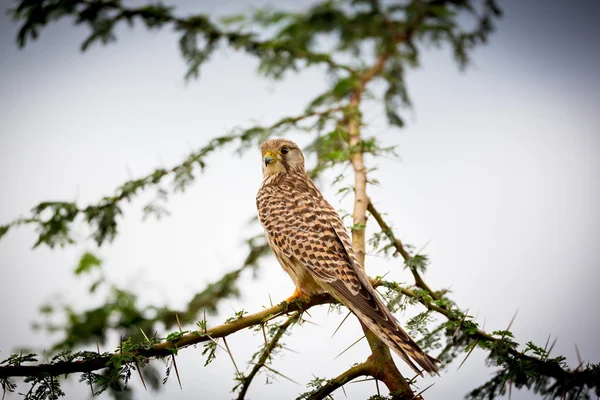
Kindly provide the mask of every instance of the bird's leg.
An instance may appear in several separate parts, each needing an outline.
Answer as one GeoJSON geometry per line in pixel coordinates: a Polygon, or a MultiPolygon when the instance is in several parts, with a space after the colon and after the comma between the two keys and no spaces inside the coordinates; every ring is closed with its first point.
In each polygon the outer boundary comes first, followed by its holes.
{"type": "Polygon", "coordinates": [[[310,296],[307,295],[301,292],[296,288],[293,294],[285,300],[287,303],[291,303],[297,300],[302,300],[307,302],[310,300],[310,296]]]}

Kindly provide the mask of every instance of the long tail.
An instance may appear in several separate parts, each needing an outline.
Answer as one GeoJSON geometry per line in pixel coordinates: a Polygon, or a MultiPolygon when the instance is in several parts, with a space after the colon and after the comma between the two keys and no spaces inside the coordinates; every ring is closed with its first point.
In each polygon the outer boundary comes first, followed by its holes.
{"type": "Polygon", "coordinates": [[[392,318],[388,321],[393,323],[394,329],[378,324],[375,320],[356,309],[352,310],[363,323],[373,332],[391,349],[397,354],[418,374],[423,377],[422,372],[413,362],[413,360],[425,371],[432,375],[438,373],[438,368],[436,365],[439,361],[425,353],[409,336],[399,325],[397,321],[389,312],[388,316],[392,318]]]}

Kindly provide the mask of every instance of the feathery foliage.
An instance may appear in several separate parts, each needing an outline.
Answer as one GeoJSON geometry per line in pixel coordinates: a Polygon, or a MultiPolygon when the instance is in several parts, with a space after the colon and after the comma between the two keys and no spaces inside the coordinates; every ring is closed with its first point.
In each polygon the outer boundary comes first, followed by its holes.
{"type": "MultiPolygon", "coordinates": [[[[0,239],[15,227],[31,225],[39,232],[34,246],[70,246],[78,244],[72,233],[73,226],[83,222],[99,247],[118,236],[124,203],[149,190],[157,190],[157,198],[144,207],[145,214],[160,217],[168,215],[164,205],[172,194],[184,192],[207,167],[207,156],[232,147],[240,154],[272,136],[282,136],[290,132],[310,132],[313,139],[305,150],[316,159],[309,175],[318,179],[325,170],[352,165],[354,173],[366,177],[370,172],[361,167],[363,155],[395,155],[394,150],[373,137],[361,137],[362,107],[367,103],[377,103],[391,127],[403,127],[402,109],[411,106],[405,71],[419,67],[424,47],[450,47],[460,69],[468,66],[470,53],[476,46],[486,43],[501,12],[494,0],[417,0],[384,2],[373,0],[320,1],[298,13],[264,8],[249,14],[233,15],[217,20],[208,15],[177,15],[177,9],[157,1],[133,8],[119,0],[20,0],[11,12],[20,25],[16,41],[21,48],[37,38],[48,25],[62,19],[89,27],[80,49],[88,51],[97,43],[106,44],[117,41],[116,28],[124,24],[141,24],[149,29],[173,29],[179,37],[179,48],[188,68],[185,79],[199,79],[201,66],[226,47],[242,51],[259,61],[258,73],[270,79],[285,79],[295,72],[314,67],[329,75],[330,87],[313,98],[302,113],[284,117],[272,125],[237,128],[212,140],[171,168],[159,168],[139,178],[124,182],[114,193],[86,206],[71,202],[41,202],[26,215],[0,227],[0,239]]],[[[136,293],[108,281],[102,271],[102,259],[91,253],[84,253],[74,271],[75,275],[95,277],[89,288],[90,296],[105,294],[101,306],[78,312],[67,304],[45,304],[40,310],[46,321],[36,323],[37,328],[64,335],[52,348],[53,358],[41,365],[36,354],[14,354],[0,363],[0,382],[5,393],[16,391],[15,377],[24,377],[23,383],[30,388],[24,399],[56,399],[65,395],[60,388],[60,376],[77,373],[95,396],[106,391],[116,395],[125,388],[134,371],[154,389],[160,388],[160,374],[149,359],[162,357],[169,360],[163,384],[174,369],[178,378],[176,356],[179,350],[201,342],[207,367],[222,347],[231,356],[225,337],[247,327],[254,327],[258,335],[264,335],[264,345],[251,357],[249,371],[236,373],[234,390],[242,400],[255,377],[263,371],[268,382],[276,378],[290,379],[274,368],[274,356],[285,348],[281,341],[302,318],[301,312],[316,305],[337,303],[326,295],[304,304],[279,304],[259,313],[238,312],[223,324],[209,328],[205,313],[216,314],[222,301],[240,295],[237,282],[245,270],[258,267],[269,251],[263,236],[248,238],[246,262],[196,294],[182,311],[159,305],[139,306],[136,293]],[[74,351],[79,348],[106,343],[109,333],[117,333],[122,339],[114,352],[74,351]],[[59,325],[46,317],[58,313],[64,316],[65,323],[59,325]],[[162,338],[150,333],[178,329],[162,338]],[[197,323],[198,330],[185,331],[180,327],[197,323]]],[[[421,311],[406,326],[425,350],[434,351],[443,364],[468,355],[476,346],[487,351],[489,364],[498,368],[496,375],[466,395],[472,399],[490,399],[505,394],[509,386],[525,387],[547,398],[585,399],[600,395],[600,368],[597,363],[570,369],[562,356],[550,357],[550,349],[529,342],[520,346],[509,330],[487,333],[442,291],[432,291],[422,277],[430,260],[398,240],[380,212],[370,203],[367,211],[381,229],[368,240],[373,250],[387,257],[401,256],[415,280],[413,286],[377,279],[377,284],[391,310],[419,307],[421,311]]],[[[353,366],[334,379],[314,378],[299,399],[331,398],[331,393],[358,376],[372,376],[390,387],[390,398],[414,398],[415,393],[390,360],[391,364],[375,365],[371,359],[353,366]]],[[[348,184],[344,171],[335,182],[342,194],[358,193],[358,188],[348,184]]],[[[365,222],[356,222],[356,214],[351,231],[364,241],[365,222]]],[[[371,399],[386,398],[377,393],[371,399]]]]}

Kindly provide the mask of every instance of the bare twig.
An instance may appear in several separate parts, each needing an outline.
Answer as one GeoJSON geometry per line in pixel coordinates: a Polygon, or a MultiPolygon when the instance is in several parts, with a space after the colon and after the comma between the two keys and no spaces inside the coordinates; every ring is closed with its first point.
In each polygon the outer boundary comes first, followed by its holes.
{"type": "MultiPolygon", "coordinates": [[[[145,390],[147,391],[147,387],[144,379],[138,362],[136,361],[135,363],[136,369],[139,375],[140,380],[141,380],[145,390]]],[[[93,389],[92,392],[93,394],[93,389]]]]}
{"type": "Polygon", "coordinates": [[[238,376],[242,376],[238,368],[232,353],[228,344],[225,336],[222,338],[226,348],[226,350],[233,364],[235,369],[238,376]]]}
{"type": "Polygon", "coordinates": [[[177,379],[180,387],[180,389],[182,389],[182,385],[176,362],[175,354],[172,354],[172,360],[173,364],[176,374],[177,379]]]}
{"type": "Polygon", "coordinates": [[[423,397],[421,395],[435,384],[436,383],[433,383],[431,384],[421,391],[415,395],[415,399],[419,399],[423,397]]]}
{"type": "Polygon", "coordinates": [[[351,344],[335,357],[333,358],[335,359],[339,358],[339,357],[351,348],[358,343],[363,339],[365,338],[365,335],[361,336],[361,337],[351,344]]]}
{"type": "Polygon", "coordinates": [[[299,385],[300,383],[292,379],[278,371],[272,368],[265,364],[263,367],[276,374],[291,382],[296,384],[299,385]]]}
{"type": "Polygon", "coordinates": [[[180,332],[184,331],[183,330],[177,313],[175,314],[177,325],[178,327],[180,332]]]}
{"type": "MultiPolygon", "coordinates": [[[[510,322],[507,328],[506,327],[506,332],[510,331],[510,329],[515,320],[519,310],[517,309],[510,322]]],[[[502,336],[502,338],[504,338],[506,334],[505,332],[502,336]]]]}
{"type": "Polygon", "coordinates": [[[342,320],[338,326],[333,333],[331,337],[332,339],[341,327],[343,324],[351,314],[351,312],[350,310],[342,320]]]}
{"type": "MultiPolygon", "coordinates": [[[[144,336],[145,340],[149,342],[150,341],[148,337],[142,329],[141,326],[139,329],[143,336],[144,336]]],[[[99,354],[99,351],[98,352],[99,354]]]]}
{"type": "Polygon", "coordinates": [[[265,323],[261,324],[261,328],[263,335],[264,342],[265,348],[268,344],[268,342],[265,330],[265,324],[263,324],[265,323]]]}
{"type": "Polygon", "coordinates": [[[575,348],[579,363],[576,369],[574,370],[579,370],[582,366],[584,362],[581,357],[580,352],[578,348],[577,344],[575,344],[575,348]]]}
{"type": "Polygon", "coordinates": [[[479,342],[479,339],[477,339],[474,344],[473,346],[463,360],[458,367],[457,370],[459,370],[472,353],[477,346],[479,342]]]}

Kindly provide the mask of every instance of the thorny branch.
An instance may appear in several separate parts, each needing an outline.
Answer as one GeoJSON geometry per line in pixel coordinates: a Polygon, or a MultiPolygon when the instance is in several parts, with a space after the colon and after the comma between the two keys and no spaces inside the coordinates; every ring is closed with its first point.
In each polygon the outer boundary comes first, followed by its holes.
{"type": "MultiPolygon", "coordinates": [[[[343,70],[351,73],[354,71],[351,67],[334,61],[328,53],[317,53],[271,41],[264,41],[256,40],[253,33],[242,33],[238,31],[222,31],[209,21],[209,18],[203,15],[197,15],[184,18],[173,15],[170,7],[149,6],[136,8],[129,8],[116,1],[108,1],[101,4],[104,10],[113,10],[116,14],[112,22],[113,25],[120,21],[132,22],[136,17],[143,21],[151,28],[168,24],[174,25],[177,30],[188,32],[202,32],[210,46],[221,39],[226,39],[233,48],[242,48],[251,53],[258,50],[288,53],[295,58],[307,60],[311,63],[324,63],[332,69],[343,70]]],[[[29,35],[33,40],[38,35],[32,26],[25,24],[19,31],[17,41],[21,47],[25,46],[29,35]]],[[[89,0],[73,0],[70,5],[73,9],[81,7],[83,13],[98,6],[89,0]]],[[[95,32],[83,44],[84,49],[97,39],[95,32]]],[[[38,7],[53,7],[54,5],[45,5],[39,4],[38,7]]],[[[15,14],[21,12],[20,8],[15,8],[15,14]]],[[[41,9],[36,11],[42,13],[41,9]]]]}
{"type": "MultiPolygon", "coordinates": [[[[299,300],[292,303],[281,303],[253,314],[243,316],[230,322],[210,328],[181,335],[178,339],[159,343],[145,349],[136,350],[126,355],[156,358],[173,355],[173,349],[181,349],[188,346],[224,337],[249,327],[254,326],[287,313],[303,311],[314,306],[336,302],[328,294],[314,296],[307,304],[299,300]]],[[[49,364],[0,366],[0,379],[16,377],[44,378],[80,372],[88,372],[105,369],[114,357],[123,356],[120,350],[112,354],[102,355],[80,361],[57,362],[49,364]]],[[[366,361],[327,382],[321,390],[312,394],[314,399],[324,398],[330,393],[349,381],[361,375],[369,375],[384,382],[389,379],[386,375],[394,365],[392,360],[388,360],[392,366],[386,367],[373,353],[366,361]],[[319,393],[325,397],[314,397],[319,393]]],[[[539,373],[562,381],[579,382],[590,385],[594,380],[593,371],[587,370],[566,371],[556,361],[532,357],[510,348],[508,352],[517,359],[535,364],[539,373]]],[[[406,296],[417,300],[428,309],[444,315],[449,321],[460,322],[464,315],[457,310],[441,307],[410,289],[401,287],[393,282],[379,281],[378,285],[394,288],[406,296]]],[[[501,340],[480,329],[474,330],[459,326],[462,332],[477,340],[493,343],[501,340]]],[[[284,322],[285,329],[280,328],[268,347],[274,347],[284,331],[294,322],[298,314],[294,314],[284,322]]],[[[267,348],[257,365],[262,365],[272,350],[267,348]]],[[[396,398],[414,398],[411,391],[409,396],[396,398]]],[[[402,396],[401,391],[396,390],[397,396],[402,396]]]]}
{"type": "MultiPolygon", "coordinates": [[[[204,168],[203,156],[237,139],[247,146],[274,130],[294,124],[312,116],[323,116],[344,111],[343,125],[347,127],[351,161],[355,174],[355,190],[353,244],[360,262],[364,267],[366,211],[373,216],[398,253],[402,255],[414,277],[416,289],[403,288],[392,282],[378,283],[419,301],[428,309],[443,315],[476,342],[495,343],[502,340],[481,330],[462,326],[466,316],[444,297],[444,293],[431,291],[416,268],[408,263],[412,257],[370,201],[366,192],[367,181],[362,149],[360,104],[368,83],[378,77],[401,76],[399,50],[395,46],[403,42],[416,61],[416,48],[411,41],[414,31],[417,38],[430,29],[434,36],[444,31],[454,44],[456,55],[462,66],[466,59],[465,48],[470,48],[478,39],[483,41],[491,29],[490,16],[481,17],[482,28],[473,33],[458,33],[449,28],[445,5],[470,6],[468,2],[437,0],[411,2],[408,6],[414,14],[405,24],[390,20],[377,1],[371,1],[372,12],[379,15],[388,29],[381,29],[382,47],[378,49],[375,64],[363,70],[336,63],[330,55],[308,51],[306,46],[292,46],[286,41],[259,41],[253,33],[223,31],[202,15],[180,18],[171,14],[171,9],[160,4],[134,8],[123,7],[120,1],[101,2],[86,0],[75,0],[67,3],[74,8],[67,13],[79,17],[78,23],[87,22],[94,30],[84,44],[84,49],[96,40],[112,41],[112,25],[125,21],[142,20],[150,28],[170,24],[183,34],[181,45],[193,43],[186,60],[191,65],[188,77],[197,74],[197,69],[219,41],[226,41],[230,46],[252,54],[283,55],[305,60],[307,64],[325,64],[332,70],[342,70],[349,73],[354,86],[349,93],[336,97],[348,104],[321,111],[311,111],[296,117],[284,118],[268,128],[258,127],[245,130],[238,135],[227,135],[216,139],[172,169],[159,169],[144,178],[127,182],[118,190],[116,196],[104,198],[99,204],[79,209],[75,203],[42,203],[33,210],[31,216],[0,227],[0,237],[12,226],[31,223],[37,224],[42,232],[36,246],[42,243],[49,245],[71,243],[68,228],[78,214],[83,214],[90,225],[99,227],[94,236],[99,245],[107,238],[112,239],[116,233],[115,217],[120,215],[119,201],[130,198],[147,186],[159,184],[165,176],[174,175],[174,184],[182,188],[191,179],[194,166],[204,168]],[[84,16],[105,8],[111,13],[97,20],[84,16]],[[55,213],[47,220],[41,216],[46,209],[55,213]],[[204,40],[205,48],[198,48],[196,38],[204,40]],[[433,22],[424,27],[423,20],[433,16],[433,22]],[[97,21],[108,24],[111,29],[103,30],[97,21]],[[58,217],[63,223],[51,224],[58,217]]],[[[284,313],[305,310],[315,305],[334,302],[329,296],[322,295],[305,304],[281,304],[210,329],[180,335],[175,339],[133,350],[139,356],[148,358],[175,355],[174,350],[194,344],[226,336],[284,313]]],[[[397,398],[414,398],[407,382],[399,373],[387,348],[366,331],[372,353],[368,359],[329,381],[309,398],[324,398],[350,380],[362,375],[369,375],[384,382],[397,398]]],[[[106,368],[113,358],[124,355],[115,353],[83,360],[37,365],[18,365],[0,366],[0,379],[12,376],[26,376],[38,379],[76,372],[86,372],[106,368]]],[[[37,38],[37,30],[48,23],[48,18],[36,18],[56,6],[56,2],[23,2],[14,15],[27,20],[19,32],[18,41],[22,47],[29,38],[37,38]]],[[[536,371],[558,379],[589,383],[593,378],[588,371],[567,371],[557,361],[532,357],[507,346],[506,351],[518,360],[537,364],[536,371]]],[[[265,363],[292,320],[292,315],[279,329],[265,349],[244,384],[243,397],[254,376],[265,363]]],[[[409,101],[402,87],[390,85],[390,94],[401,97],[407,105],[409,101]]],[[[486,5],[495,14],[500,14],[493,1],[489,0],[486,5]]],[[[326,14],[315,14],[330,17],[336,13],[326,10],[326,14]]]]}
{"type": "MultiPolygon", "coordinates": [[[[540,374],[558,379],[558,380],[587,381],[586,375],[588,375],[590,371],[568,371],[563,368],[555,361],[548,359],[542,359],[530,356],[516,349],[510,347],[505,350],[516,359],[534,363],[536,364],[536,368],[540,374]]],[[[380,285],[394,288],[406,296],[417,300],[429,310],[434,311],[442,315],[452,322],[460,322],[464,320],[464,314],[456,309],[448,309],[434,304],[429,300],[409,289],[401,287],[391,282],[382,281],[380,285]]],[[[472,338],[483,342],[494,343],[499,342],[502,338],[495,337],[488,333],[480,329],[473,330],[469,329],[462,329],[461,325],[461,331],[472,338]]]]}
{"type": "MultiPolygon", "coordinates": [[[[456,309],[438,305],[433,302],[442,298],[442,293],[432,291],[415,269],[411,267],[411,271],[415,279],[415,286],[426,291],[431,298],[426,297],[414,292],[412,289],[405,288],[393,283],[384,281],[379,282],[382,286],[391,287],[406,296],[417,300],[430,311],[434,311],[442,315],[450,321],[459,323],[463,333],[469,336],[473,339],[489,343],[494,343],[499,342],[503,338],[495,337],[480,329],[462,329],[466,314],[456,309]]],[[[508,347],[504,350],[516,359],[535,364],[535,369],[542,375],[552,377],[560,381],[577,381],[586,382],[590,381],[591,375],[591,371],[569,371],[564,369],[560,364],[553,360],[533,357],[523,353],[515,348],[508,347]]],[[[395,237],[393,231],[387,224],[372,202],[369,202],[369,211],[373,216],[382,230],[396,249],[406,261],[411,257],[404,247],[401,241],[395,237]]]]}
{"type": "Polygon", "coordinates": [[[276,347],[277,347],[278,343],[288,328],[293,324],[298,321],[299,313],[295,313],[282,324],[279,327],[272,339],[264,349],[258,361],[254,366],[248,375],[244,377],[242,387],[237,398],[239,400],[243,400],[252,381],[261,368],[265,366],[268,360],[276,347]]]}
{"type": "Polygon", "coordinates": [[[265,134],[271,135],[279,129],[295,125],[300,122],[315,117],[332,116],[343,109],[340,105],[320,110],[313,109],[297,116],[283,118],[269,126],[256,126],[233,133],[214,138],[206,145],[191,154],[180,163],[168,169],[160,168],[143,177],[127,181],[117,189],[115,195],[102,198],[98,203],[80,207],[74,202],[43,202],[33,208],[30,216],[16,219],[5,225],[0,225],[0,238],[8,232],[10,228],[22,225],[33,224],[38,226],[40,233],[34,248],[44,243],[53,248],[56,244],[62,245],[75,243],[70,236],[70,228],[78,215],[83,215],[89,224],[95,227],[94,238],[98,245],[102,245],[106,240],[110,241],[117,235],[117,218],[121,213],[121,203],[130,200],[140,192],[148,187],[160,185],[168,176],[173,176],[174,191],[182,191],[193,178],[195,167],[203,171],[206,166],[205,160],[208,155],[238,140],[240,144],[238,151],[242,151],[250,143],[264,139],[265,134]],[[45,215],[48,211],[52,211],[46,219],[45,215]]]}
{"type": "MultiPolygon", "coordinates": [[[[367,209],[374,218],[382,230],[394,247],[403,258],[406,261],[410,260],[411,256],[405,248],[400,239],[396,238],[392,230],[383,219],[382,215],[376,209],[371,201],[369,200],[367,209]]],[[[427,291],[434,300],[438,300],[441,298],[440,293],[432,291],[414,267],[409,268],[415,280],[415,286],[427,291]]]]}
{"type": "MultiPolygon", "coordinates": [[[[360,130],[361,121],[359,107],[363,90],[367,82],[380,72],[385,61],[386,57],[382,56],[374,67],[367,70],[362,76],[360,88],[356,89],[351,98],[346,116],[348,128],[350,149],[354,149],[350,157],[350,161],[353,167],[355,180],[354,191],[354,199],[352,245],[360,265],[365,268],[365,233],[368,199],[366,191],[367,181],[363,152],[360,148],[361,139],[360,130]]],[[[391,392],[403,392],[403,397],[397,397],[409,399],[414,397],[408,383],[398,370],[392,358],[390,349],[381,342],[382,341],[361,322],[361,326],[364,332],[372,352],[372,356],[377,360],[382,371],[381,378],[391,392]]]]}
{"type": "MultiPolygon", "coordinates": [[[[364,70],[359,76],[359,84],[352,93],[345,116],[349,136],[348,143],[351,150],[350,160],[354,173],[354,196],[352,245],[360,265],[365,269],[365,230],[367,219],[367,209],[370,202],[366,192],[367,184],[367,175],[364,160],[364,153],[361,147],[362,139],[360,130],[361,122],[360,106],[363,94],[369,82],[382,73],[389,58],[398,50],[394,47],[399,43],[410,40],[414,27],[420,23],[421,15],[400,35],[394,36],[394,46],[381,53],[374,65],[364,70]]],[[[394,398],[405,399],[413,399],[414,395],[409,384],[399,371],[391,355],[390,349],[382,343],[380,339],[361,322],[362,327],[372,352],[372,357],[376,360],[380,373],[378,374],[391,392],[400,393],[394,398]]]]}
{"type": "Polygon", "coordinates": [[[373,366],[373,362],[369,360],[353,366],[339,375],[335,378],[330,380],[319,389],[312,393],[308,398],[312,400],[319,400],[328,398],[329,395],[347,383],[356,378],[362,376],[372,376],[373,366]]]}
{"type": "MultiPolygon", "coordinates": [[[[333,298],[327,294],[313,296],[307,304],[300,300],[290,303],[283,302],[279,304],[250,315],[243,316],[230,322],[202,331],[195,331],[179,336],[176,340],[162,342],[154,345],[147,349],[134,350],[131,355],[152,358],[169,356],[173,354],[173,349],[179,349],[204,342],[227,336],[243,329],[260,324],[271,319],[284,314],[308,309],[314,306],[336,302],[333,298]]],[[[88,372],[106,368],[109,361],[115,356],[122,354],[118,352],[112,354],[82,361],[60,362],[50,364],[28,365],[18,365],[0,366],[0,379],[11,377],[42,377],[55,376],[78,372],[88,372]]]]}

